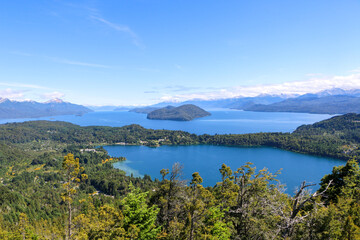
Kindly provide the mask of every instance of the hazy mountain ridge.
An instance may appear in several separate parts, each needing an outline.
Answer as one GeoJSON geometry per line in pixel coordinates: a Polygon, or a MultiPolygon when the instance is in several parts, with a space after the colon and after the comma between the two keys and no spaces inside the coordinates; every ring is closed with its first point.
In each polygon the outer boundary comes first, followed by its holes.
{"type": "Polygon", "coordinates": [[[149,114],[148,112],[147,119],[166,120],[185,121],[189,121],[195,119],[195,118],[199,118],[211,115],[210,113],[206,111],[199,107],[192,104],[187,104],[177,107],[169,106],[152,111],[149,114]]]}
{"type": "Polygon", "coordinates": [[[129,112],[141,113],[146,114],[147,114],[155,110],[160,109],[160,107],[154,107],[148,106],[150,107],[142,107],[130,109],[129,112]]]}
{"type": "Polygon", "coordinates": [[[307,95],[309,96],[302,96],[297,98],[289,99],[279,102],[268,105],[260,104],[249,106],[243,110],[249,111],[270,112],[300,112],[304,113],[327,114],[337,114],[356,113],[360,113],[360,97],[351,96],[345,95],[332,95],[321,97],[307,95]]]}
{"type": "Polygon", "coordinates": [[[178,102],[161,102],[157,104],[151,105],[151,107],[159,107],[157,108],[164,107],[170,105],[174,106],[178,106],[186,104],[192,104],[200,107],[205,109],[218,108],[228,108],[241,109],[247,106],[255,104],[268,104],[278,102],[290,97],[289,95],[283,95],[285,94],[276,95],[262,94],[255,97],[238,97],[221,99],[209,100],[195,99],[186,101],[178,102]]]}
{"type": "Polygon", "coordinates": [[[92,110],[81,105],[74,104],[67,102],[65,102],[59,99],[54,99],[50,101],[43,103],[32,101],[12,101],[8,99],[1,99],[0,104],[0,118],[4,119],[17,118],[30,118],[50,116],[63,115],[81,115],[92,111],[92,110]]]}

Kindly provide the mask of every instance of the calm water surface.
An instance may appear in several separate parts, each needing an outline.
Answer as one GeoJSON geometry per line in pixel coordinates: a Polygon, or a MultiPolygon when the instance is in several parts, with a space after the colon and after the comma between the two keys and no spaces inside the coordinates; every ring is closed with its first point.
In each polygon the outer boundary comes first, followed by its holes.
{"type": "MultiPolygon", "coordinates": [[[[163,146],[159,148],[150,148],[143,146],[107,146],[106,148],[112,156],[125,156],[129,161],[114,164],[115,166],[135,175],[140,176],[147,174],[155,178],[160,178],[159,171],[163,168],[170,168],[174,162],[181,162],[184,166],[185,179],[190,179],[193,172],[198,171],[204,179],[204,184],[208,186],[216,184],[220,179],[219,169],[223,162],[235,169],[249,161],[254,163],[257,169],[268,168],[272,173],[282,168],[282,174],[278,177],[282,182],[287,184],[287,192],[291,193],[303,180],[318,183],[322,176],[330,172],[333,166],[343,164],[343,161],[298,154],[271,148],[243,148],[216,146],[163,146]]],[[[119,127],[131,124],[138,124],[146,128],[158,129],[181,130],[197,134],[255,133],[260,132],[292,132],[299,126],[303,124],[311,124],[331,117],[331,115],[296,113],[278,113],[252,112],[224,109],[210,110],[213,115],[187,122],[183,122],[146,119],[146,115],[124,111],[98,112],[89,113],[82,116],[60,116],[29,119],[12,119],[0,120],[0,123],[29,121],[36,120],[67,121],[82,126],[90,126],[94,125],[119,127]]]]}
{"type": "Polygon", "coordinates": [[[252,162],[259,170],[265,167],[274,173],[278,170],[282,169],[278,179],[287,186],[286,192],[292,194],[296,187],[300,185],[302,181],[306,180],[307,182],[318,183],[324,175],[330,173],[333,167],[338,165],[342,165],[346,162],[339,160],[330,158],[318,157],[265,147],[252,148],[248,147],[236,147],[201,145],[195,145],[193,146],[163,146],[156,148],[152,148],[144,146],[104,146],[110,155],[116,157],[123,156],[127,158],[127,161],[114,163],[115,167],[123,170],[130,174],[137,176],[149,175],[153,178],[161,179],[160,170],[164,168],[170,168],[176,162],[182,163],[184,167],[184,179],[191,179],[192,172],[199,172],[204,180],[204,186],[212,186],[221,180],[219,170],[223,162],[234,170],[248,162],[252,162]]]}
{"type": "Polygon", "coordinates": [[[82,116],[75,116],[71,115],[63,116],[46,117],[29,119],[6,119],[0,120],[0,123],[13,122],[20,122],[34,120],[56,120],[70,122],[82,126],[90,126],[94,125],[119,127],[131,124],[138,124],[146,128],[176,130],[181,130],[197,134],[215,134],[238,133],[276,132],[292,132],[299,126],[303,124],[311,124],[331,117],[331,115],[321,114],[291,113],[277,113],[255,112],[250,112],[235,110],[222,109],[210,111],[213,115],[187,122],[183,122],[162,120],[147,120],[146,114],[142,114],[125,111],[97,112],[89,113],[82,116]]]}

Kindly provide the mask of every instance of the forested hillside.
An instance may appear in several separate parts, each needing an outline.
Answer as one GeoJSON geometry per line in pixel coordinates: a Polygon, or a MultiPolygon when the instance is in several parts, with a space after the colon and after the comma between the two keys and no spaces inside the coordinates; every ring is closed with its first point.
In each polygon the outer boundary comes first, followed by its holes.
{"type": "Polygon", "coordinates": [[[0,125],[0,141],[15,143],[29,143],[40,146],[46,146],[46,141],[52,141],[61,144],[90,144],[94,145],[115,144],[129,144],[154,146],[169,145],[211,144],[216,145],[247,146],[269,146],[297,152],[339,158],[347,160],[352,158],[360,153],[359,145],[360,143],[360,114],[347,114],[339,116],[310,125],[301,126],[292,133],[264,133],[248,134],[196,135],[181,131],[161,130],[146,129],[138,125],[132,125],[121,127],[110,127],[96,126],[82,127],[69,123],[63,122],[41,121],[33,121],[21,123],[13,123],[0,125]]]}
{"type": "Polygon", "coordinates": [[[164,120],[185,121],[190,121],[194,119],[203,117],[211,115],[210,113],[199,107],[195,105],[191,104],[186,104],[178,107],[169,106],[162,108],[154,110],[148,113],[147,118],[150,119],[164,120]]]}
{"type": "Polygon", "coordinates": [[[267,133],[236,135],[195,135],[180,131],[153,130],[134,125],[119,128],[105,127],[81,127],[69,123],[44,121],[6,124],[0,126],[0,239],[208,239],[357,239],[360,235],[360,171],[358,163],[358,149],[359,115],[347,114],[307,126],[301,126],[293,133],[267,133]],[[125,158],[112,158],[99,144],[124,144],[145,144],[151,146],[166,144],[211,144],[245,146],[272,146],[296,151],[343,157],[349,160],[345,166],[335,167],[333,171],[322,179],[319,191],[312,193],[306,191],[311,184],[304,183],[293,196],[286,195],[276,180],[278,174],[259,169],[249,163],[234,170],[224,165],[218,170],[222,180],[214,186],[205,188],[201,185],[203,180],[198,173],[194,173],[191,179],[182,179],[182,166],[176,163],[172,169],[161,169],[162,179],[156,180],[149,177],[137,178],[126,176],[123,171],[113,168],[112,163],[125,158]]]}

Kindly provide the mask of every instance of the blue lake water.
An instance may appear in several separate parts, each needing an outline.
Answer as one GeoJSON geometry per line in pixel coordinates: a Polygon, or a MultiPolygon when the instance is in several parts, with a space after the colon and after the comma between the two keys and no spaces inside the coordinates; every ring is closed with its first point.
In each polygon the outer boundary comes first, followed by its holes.
{"type": "MultiPolygon", "coordinates": [[[[163,168],[170,168],[174,162],[180,162],[184,164],[185,178],[190,179],[193,172],[198,171],[204,179],[204,184],[208,186],[213,185],[221,179],[218,170],[223,162],[235,169],[249,161],[254,163],[258,170],[266,166],[272,172],[283,169],[282,173],[279,177],[282,183],[286,183],[288,193],[292,193],[295,187],[305,180],[311,182],[318,183],[323,175],[330,173],[333,166],[343,164],[342,161],[299,154],[271,148],[244,148],[217,146],[163,146],[159,148],[150,148],[143,146],[107,146],[106,148],[112,156],[125,156],[129,161],[114,164],[115,166],[135,175],[140,176],[147,174],[153,177],[160,178],[159,171],[163,168]]],[[[252,112],[224,109],[210,110],[213,115],[187,122],[156,120],[148,120],[145,114],[134,113],[126,111],[96,112],[86,114],[82,116],[75,116],[71,115],[25,119],[10,119],[0,120],[0,123],[29,121],[36,120],[67,121],[82,126],[109,126],[118,127],[133,124],[138,124],[146,128],[158,129],[181,130],[197,134],[212,134],[274,132],[292,132],[299,126],[303,124],[311,124],[331,117],[331,115],[321,114],[252,112]]]]}
{"type": "Polygon", "coordinates": [[[146,128],[176,130],[181,130],[197,134],[216,134],[239,133],[275,132],[292,132],[299,126],[303,124],[311,124],[331,117],[331,115],[321,114],[291,113],[277,113],[255,112],[250,112],[235,110],[222,109],[209,111],[213,115],[187,122],[170,121],[162,120],[147,120],[146,114],[142,114],[125,111],[97,112],[88,113],[82,116],[75,116],[71,115],[25,119],[1,119],[0,123],[15,122],[20,122],[34,120],[57,120],[70,122],[82,126],[88,126],[95,125],[119,127],[131,124],[138,124],[146,128]]]}
{"type": "MultiPolygon", "coordinates": [[[[292,194],[296,188],[305,180],[312,183],[319,183],[321,179],[325,174],[329,174],[334,166],[342,165],[346,162],[340,160],[295,153],[278,149],[266,147],[237,147],[202,145],[194,145],[192,146],[163,146],[156,148],[152,148],[144,146],[107,146],[103,147],[114,157],[125,156],[127,161],[114,163],[114,167],[124,170],[128,175],[141,176],[145,174],[150,175],[152,179],[156,178],[161,179],[160,170],[164,168],[171,169],[172,165],[176,162],[183,164],[184,169],[184,179],[191,180],[191,176],[193,172],[198,172],[203,179],[204,186],[212,186],[222,180],[219,171],[223,162],[234,170],[248,162],[252,162],[256,166],[257,170],[268,168],[270,172],[274,173],[282,168],[281,174],[278,177],[281,183],[286,184],[286,192],[292,194]]],[[[313,190],[319,188],[315,186],[313,190]]]]}

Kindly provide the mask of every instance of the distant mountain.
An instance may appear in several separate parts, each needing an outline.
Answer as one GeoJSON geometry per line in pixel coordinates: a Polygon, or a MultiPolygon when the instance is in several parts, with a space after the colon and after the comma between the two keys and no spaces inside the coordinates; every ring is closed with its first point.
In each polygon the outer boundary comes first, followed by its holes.
{"type": "Polygon", "coordinates": [[[119,107],[117,106],[107,105],[109,106],[85,106],[88,108],[94,111],[113,111],[117,108],[119,107]]]}
{"type": "Polygon", "coordinates": [[[147,118],[149,119],[166,120],[185,121],[189,121],[194,119],[203,117],[211,115],[210,113],[206,111],[199,107],[192,104],[187,104],[177,107],[169,106],[152,111],[152,112],[148,113],[147,118]]]}
{"type": "Polygon", "coordinates": [[[0,99],[0,118],[4,119],[17,118],[29,118],[49,116],[62,115],[80,115],[93,111],[83,106],[74,104],[67,102],[65,102],[60,99],[56,99],[43,103],[32,101],[22,101],[24,102],[16,101],[12,101],[8,99],[0,99]]]}
{"type": "Polygon", "coordinates": [[[267,105],[258,104],[245,108],[246,111],[273,112],[301,112],[306,113],[329,114],[337,114],[356,113],[360,113],[360,97],[353,96],[349,95],[327,95],[323,96],[323,94],[308,94],[295,98],[289,99],[279,102],[267,105]]]}
{"type": "Polygon", "coordinates": [[[143,107],[139,108],[134,108],[129,110],[129,112],[141,113],[146,114],[147,114],[155,110],[160,109],[160,107],[143,107]]]}
{"type": "Polygon", "coordinates": [[[116,107],[113,111],[127,111],[133,108],[132,106],[120,106],[116,107]]]}
{"type": "Polygon", "coordinates": [[[338,88],[334,88],[326,90],[316,93],[315,95],[319,97],[330,96],[339,95],[343,95],[356,97],[360,97],[360,89],[356,89],[346,90],[338,88]]]}
{"type": "Polygon", "coordinates": [[[213,100],[207,100],[197,99],[181,102],[163,102],[150,106],[153,107],[158,107],[158,108],[170,105],[174,106],[178,106],[186,104],[192,104],[200,107],[205,109],[220,108],[227,108],[238,109],[240,110],[252,105],[257,104],[269,104],[282,101],[290,97],[294,97],[294,95],[284,95],[286,94],[274,95],[262,94],[255,97],[241,97],[229,98],[213,100]]]}

